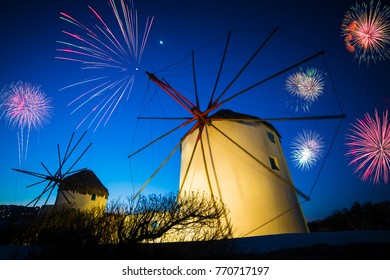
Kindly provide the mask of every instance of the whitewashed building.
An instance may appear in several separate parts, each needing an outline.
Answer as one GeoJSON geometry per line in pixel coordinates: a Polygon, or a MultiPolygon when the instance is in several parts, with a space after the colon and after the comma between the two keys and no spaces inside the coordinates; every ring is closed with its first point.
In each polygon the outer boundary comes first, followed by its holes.
{"type": "Polygon", "coordinates": [[[309,231],[297,197],[297,192],[295,188],[282,150],[279,133],[272,125],[255,117],[237,113],[227,110],[221,110],[212,116],[208,117],[210,124],[204,125],[201,140],[198,139],[199,128],[185,136],[181,149],[180,193],[186,191],[203,192],[223,201],[230,212],[223,222],[230,221],[232,226],[232,237],[241,237],[288,233],[303,233],[309,231]]]}
{"type": "Polygon", "coordinates": [[[86,169],[79,172],[66,177],[62,180],[58,188],[58,192],[57,197],[55,202],[55,206],[70,206],[82,210],[90,210],[97,207],[105,208],[109,193],[107,189],[101,182],[97,177],[94,172],[88,169],[86,169]]]}

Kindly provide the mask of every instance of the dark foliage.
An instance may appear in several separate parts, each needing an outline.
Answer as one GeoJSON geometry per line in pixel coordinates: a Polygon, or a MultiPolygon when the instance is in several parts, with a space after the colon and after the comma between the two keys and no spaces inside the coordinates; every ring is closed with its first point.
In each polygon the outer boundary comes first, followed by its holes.
{"type": "Polygon", "coordinates": [[[309,228],[311,232],[328,231],[339,231],[362,230],[390,230],[390,202],[382,202],[374,204],[369,202],[362,204],[358,202],[354,202],[350,209],[335,210],[331,215],[321,220],[318,220],[308,223],[309,228]]]}
{"type": "Polygon", "coordinates": [[[116,204],[110,212],[116,214],[118,243],[123,244],[132,244],[141,242],[166,241],[200,241],[220,239],[226,238],[230,233],[230,225],[221,225],[221,220],[227,214],[225,206],[221,202],[209,197],[206,197],[197,193],[192,193],[188,194],[184,194],[179,198],[172,194],[168,195],[152,195],[140,197],[136,200],[129,200],[127,205],[118,207],[116,204]]]}
{"type": "Polygon", "coordinates": [[[9,244],[15,235],[19,236],[23,232],[25,231],[27,227],[34,223],[34,221],[37,216],[40,207],[28,207],[16,205],[0,205],[0,244],[9,244]]]}
{"type": "Polygon", "coordinates": [[[52,209],[42,213],[32,222],[19,224],[12,227],[8,227],[1,233],[4,237],[1,244],[28,245],[30,249],[28,258],[59,259],[86,259],[107,258],[111,255],[110,250],[116,251],[111,257],[119,255],[130,256],[136,256],[137,244],[146,242],[177,241],[203,241],[227,238],[230,232],[230,225],[223,225],[219,222],[226,214],[226,209],[222,203],[208,197],[193,193],[177,198],[175,194],[142,196],[135,200],[128,199],[128,203],[113,203],[105,209],[97,208],[90,211],[83,211],[70,208],[52,209]]]}

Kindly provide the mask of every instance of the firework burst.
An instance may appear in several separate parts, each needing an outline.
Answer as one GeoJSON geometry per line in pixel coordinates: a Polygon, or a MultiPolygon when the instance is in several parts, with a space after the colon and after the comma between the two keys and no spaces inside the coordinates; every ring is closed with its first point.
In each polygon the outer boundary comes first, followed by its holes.
{"type": "Polygon", "coordinates": [[[379,0],[375,6],[372,0],[368,6],[366,3],[357,3],[346,13],[342,23],[342,30],[341,34],[344,38],[345,44],[348,51],[355,54],[355,59],[359,60],[359,64],[364,61],[368,65],[370,61],[377,62],[390,57],[390,10],[388,6],[381,7],[380,1],[379,0]]]}
{"type": "Polygon", "coordinates": [[[324,150],[324,142],[322,136],[318,132],[311,130],[303,130],[302,132],[297,134],[293,139],[291,143],[291,147],[292,149],[291,153],[293,164],[298,168],[305,171],[309,170],[315,166],[318,161],[322,158],[324,150]]]}
{"type": "Polygon", "coordinates": [[[59,13],[61,19],[71,24],[77,31],[73,32],[62,31],[71,42],[59,41],[57,42],[65,47],[56,49],[63,55],[55,57],[59,59],[80,63],[83,70],[88,70],[94,75],[84,80],[65,87],[61,90],[77,86],[90,86],[90,88],[81,94],[68,104],[77,106],[71,114],[82,108],[87,108],[88,112],[77,128],[90,118],[89,128],[96,121],[95,131],[102,122],[106,124],[122,99],[127,95],[127,101],[132,90],[135,80],[135,75],[139,67],[154,17],[147,17],[142,38],[139,38],[138,16],[132,0],[127,5],[124,0],[118,0],[121,4],[117,5],[115,0],[109,0],[108,4],[115,23],[111,27],[108,23],[110,18],[100,14],[92,7],[88,6],[96,23],[87,26],[71,16],[63,12],[59,13]]]}
{"type": "Polygon", "coordinates": [[[39,86],[29,83],[20,81],[4,88],[1,94],[0,106],[1,112],[1,117],[6,119],[13,127],[17,127],[19,130],[18,134],[19,164],[21,164],[23,160],[27,159],[29,137],[31,129],[38,129],[48,122],[51,116],[52,107],[49,100],[39,86]],[[26,129],[27,135],[23,136],[26,129]]]}
{"type": "Polygon", "coordinates": [[[305,71],[301,69],[299,72],[294,73],[287,77],[285,87],[286,91],[290,93],[294,97],[297,99],[294,103],[295,111],[298,111],[300,107],[305,111],[309,111],[312,103],[318,100],[318,99],[323,93],[325,85],[323,75],[317,69],[313,68],[309,68],[305,71]]]}
{"type": "Polygon", "coordinates": [[[382,122],[379,116],[377,110],[375,110],[374,118],[366,112],[364,120],[357,119],[357,123],[352,124],[351,133],[346,135],[348,149],[347,156],[352,158],[349,164],[354,166],[354,172],[358,174],[362,181],[368,181],[374,184],[379,184],[383,181],[386,185],[389,181],[390,161],[390,126],[388,120],[388,110],[382,116],[382,122]]]}

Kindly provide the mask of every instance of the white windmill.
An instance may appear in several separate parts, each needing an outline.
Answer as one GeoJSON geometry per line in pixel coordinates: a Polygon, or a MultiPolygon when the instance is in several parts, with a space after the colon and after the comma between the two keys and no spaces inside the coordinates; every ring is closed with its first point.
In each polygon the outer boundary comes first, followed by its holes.
{"type": "Polygon", "coordinates": [[[87,146],[79,156],[73,158],[73,161],[69,164],[70,160],[84,137],[86,133],[85,131],[77,141],[73,144],[74,132],[72,135],[62,158],[59,144],[57,147],[58,161],[59,165],[55,172],[50,172],[46,165],[40,162],[47,174],[17,169],[13,170],[30,175],[42,179],[39,181],[27,186],[27,188],[37,185],[46,184],[41,193],[26,206],[32,205],[35,206],[46,195],[46,199],[43,204],[43,208],[48,209],[52,206],[47,204],[53,191],[57,188],[57,194],[54,207],[60,208],[64,206],[82,210],[91,210],[94,208],[105,208],[108,197],[108,190],[91,170],[85,168],[73,170],[76,165],[91,146],[92,142],[87,146]]]}
{"type": "Polygon", "coordinates": [[[281,136],[270,121],[297,120],[343,119],[345,114],[312,116],[296,116],[277,118],[260,118],[227,110],[219,110],[223,105],[243,94],[320,56],[325,52],[319,51],[299,59],[263,78],[250,78],[249,84],[242,89],[233,89],[233,93],[224,98],[228,91],[238,82],[239,78],[257,57],[260,52],[277,32],[276,27],[254,51],[236,75],[230,77],[226,87],[216,95],[227,56],[231,33],[229,32],[213,90],[206,109],[202,110],[200,105],[195,67],[195,57],[192,51],[192,70],[195,96],[196,100],[194,104],[164,79],[159,79],[156,74],[146,72],[151,81],[155,83],[174,100],[182,106],[190,115],[183,123],[173,129],[158,137],[142,148],[131,154],[129,158],[155,143],[168,135],[189,124],[193,125],[163,162],[135,195],[140,193],[178,149],[181,148],[180,185],[179,192],[196,192],[207,193],[214,199],[222,199],[229,211],[228,215],[220,222],[232,224],[231,237],[240,237],[287,233],[301,233],[308,232],[305,218],[302,211],[298,196],[308,201],[309,197],[295,187],[281,145],[281,136]]]}
{"type": "Polygon", "coordinates": [[[78,172],[68,176],[63,179],[60,183],[58,187],[58,192],[55,203],[56,206],[62,206],[60,205],[71,206],[81,210],[91,210],[95,208],[105,208],[108,197],[108,190],[101,182],[92,170],[85,169],[78,172]]]}

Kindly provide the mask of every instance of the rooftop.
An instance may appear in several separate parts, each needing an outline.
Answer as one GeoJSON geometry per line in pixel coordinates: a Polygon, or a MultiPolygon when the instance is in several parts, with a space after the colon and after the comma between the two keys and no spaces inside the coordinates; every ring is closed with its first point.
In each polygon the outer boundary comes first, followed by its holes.
{"type": "Polygon", "coordinates": [[[92,170],[86,169],[83,170],[64,178],[59,187],[59,190],[63,190],[76,192],[82,194],[96,194],[99,196],[105,196],[107,199],[109,194],[108,189],[104,186],[92,170]]]}

